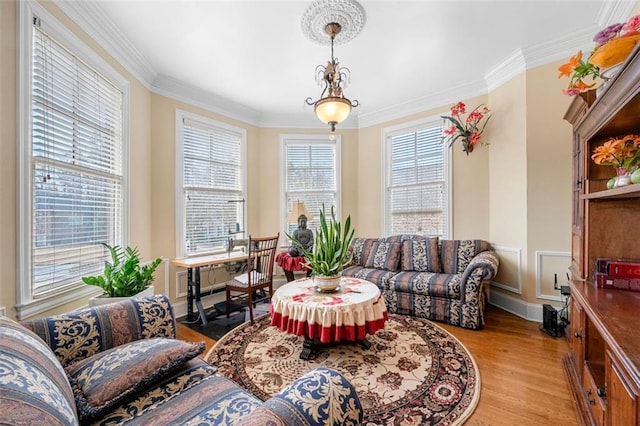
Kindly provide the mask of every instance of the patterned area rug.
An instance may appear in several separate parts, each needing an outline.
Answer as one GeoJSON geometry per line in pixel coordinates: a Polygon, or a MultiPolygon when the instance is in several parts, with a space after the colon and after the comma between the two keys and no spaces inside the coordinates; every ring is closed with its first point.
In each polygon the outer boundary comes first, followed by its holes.
{"type": "Polygon", "coordinates": [[[363,406],[366,425],[461,425],[474,410],[480,395],[480,378],[477,365],[465,347],[450,333],[429,321],[405,316],[391,314],[384,328],[368,338],[372,345],[368,350],[356,344],[329,345],[312,359],[306,361],[299,359],[303,338],[285,333],[270,325],[269,314],[258,318],[253,325],[246,323],[224,336],[207,355],[207,361],[218,368],[218,373],[227,376],[264,401],[297,378],[317,366],[326,366],[340,371],[354,384],[363,406]]]}

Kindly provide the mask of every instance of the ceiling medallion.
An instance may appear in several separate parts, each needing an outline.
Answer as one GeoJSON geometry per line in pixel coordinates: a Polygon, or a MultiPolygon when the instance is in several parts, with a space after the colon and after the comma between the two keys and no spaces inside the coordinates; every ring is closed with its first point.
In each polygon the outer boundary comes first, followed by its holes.
{"type": "Polygon", "coordinates": [[[336,45],[347,43],[356,37],[360,32],[364,26],[366,17],[364,10],[361,5],[354,0],[316,0],[307,8],[302,17],[301,25],[303,33],[312,41],[322,45],[328,45],[332,43],[336,45]],[[327,24],[336,23],[340,25],[341,29],[339,33],[335,35],[335,39],[328,38],[326,31],[327,24]]]}

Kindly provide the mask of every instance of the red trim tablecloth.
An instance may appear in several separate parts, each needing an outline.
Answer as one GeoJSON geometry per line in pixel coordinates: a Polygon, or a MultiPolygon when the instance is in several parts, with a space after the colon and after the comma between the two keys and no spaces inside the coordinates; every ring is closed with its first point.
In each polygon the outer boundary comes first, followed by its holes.
{"type": "Polygon", "coordinates": [[[280,252],[276,257],[276,262],[283,270],[288,271],[301,271],[310,269],[303,265],[306,261],[305,256],[292,256],[285,252],[280,252]]]}
{"type": "Polygon", "coordinates": [[[271,316],[271,324],[286,332],[310,339],[318,339],[323,343],[339,342],[343,340],[352,341],[363,340],[367,334],[372,334],[383,328],[388,315],[384,301],[378,288],[375,284],[355,278],[343,278],[338,292],[328,293],[320,292],[315,289],[312,277],[291,282],[280,287],[273,295],[270,308],[271,316]]]}

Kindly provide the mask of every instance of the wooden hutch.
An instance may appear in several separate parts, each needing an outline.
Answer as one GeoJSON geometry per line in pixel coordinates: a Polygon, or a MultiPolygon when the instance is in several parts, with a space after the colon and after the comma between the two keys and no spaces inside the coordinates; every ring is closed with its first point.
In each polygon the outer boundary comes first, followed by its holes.
{"type": "Polygon", "coordinates": [[[582,423],[599,425],[620,426],[640,424],[640,292],[596,288],[594,271],[597,258],[640,259],[640,183],[607,190],[606,183],[615,174],[612,166],[597,165],[590,159],[594,149],[612,137],[619,137],[629,134],[640,134],[640,48],[636,47],[619,71],[607,84],[597,99],[575,98],[564,118],[573,125],[573,204],[570,324],[568,328],[569,352],[563,359],[564,368],[582,423]]]}

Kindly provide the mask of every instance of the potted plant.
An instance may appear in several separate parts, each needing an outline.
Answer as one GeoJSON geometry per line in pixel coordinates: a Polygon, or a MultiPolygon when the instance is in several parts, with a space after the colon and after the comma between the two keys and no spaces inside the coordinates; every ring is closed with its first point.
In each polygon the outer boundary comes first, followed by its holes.
{"type": "Polygon", "coordinates": [[[342,270],[351,260],[352,255],[348,249],[355,232],[351,228],[349,215],[343,225],[336,220],[334,207],[331,208],[331,217],[327,220],[323,204],[320,214],[320,227],[316,232],[313,247],[309,251],[295,238],[287,234],[294,244],[300,248],[306,260],[305,265],[312,269],[312,275],[318,289],[324,291],[333,291],[339,286],[342,270]]]}
{"type": "Polygon", "coordinates": [[[101,287],[105,291],[102,295],[89,300],[90,307],[113,302],[119,298],[140,297],[153,294],[153,274],[163,259],[159,258],[156,259],[148,265],[140,265],[139,249],[128,246],[124,249],[118,245],[112,246],[102,243],[111,253],[111,262],[105,261],[103,276],[87,276],[82,278],[84,283],[101,287]]]}

